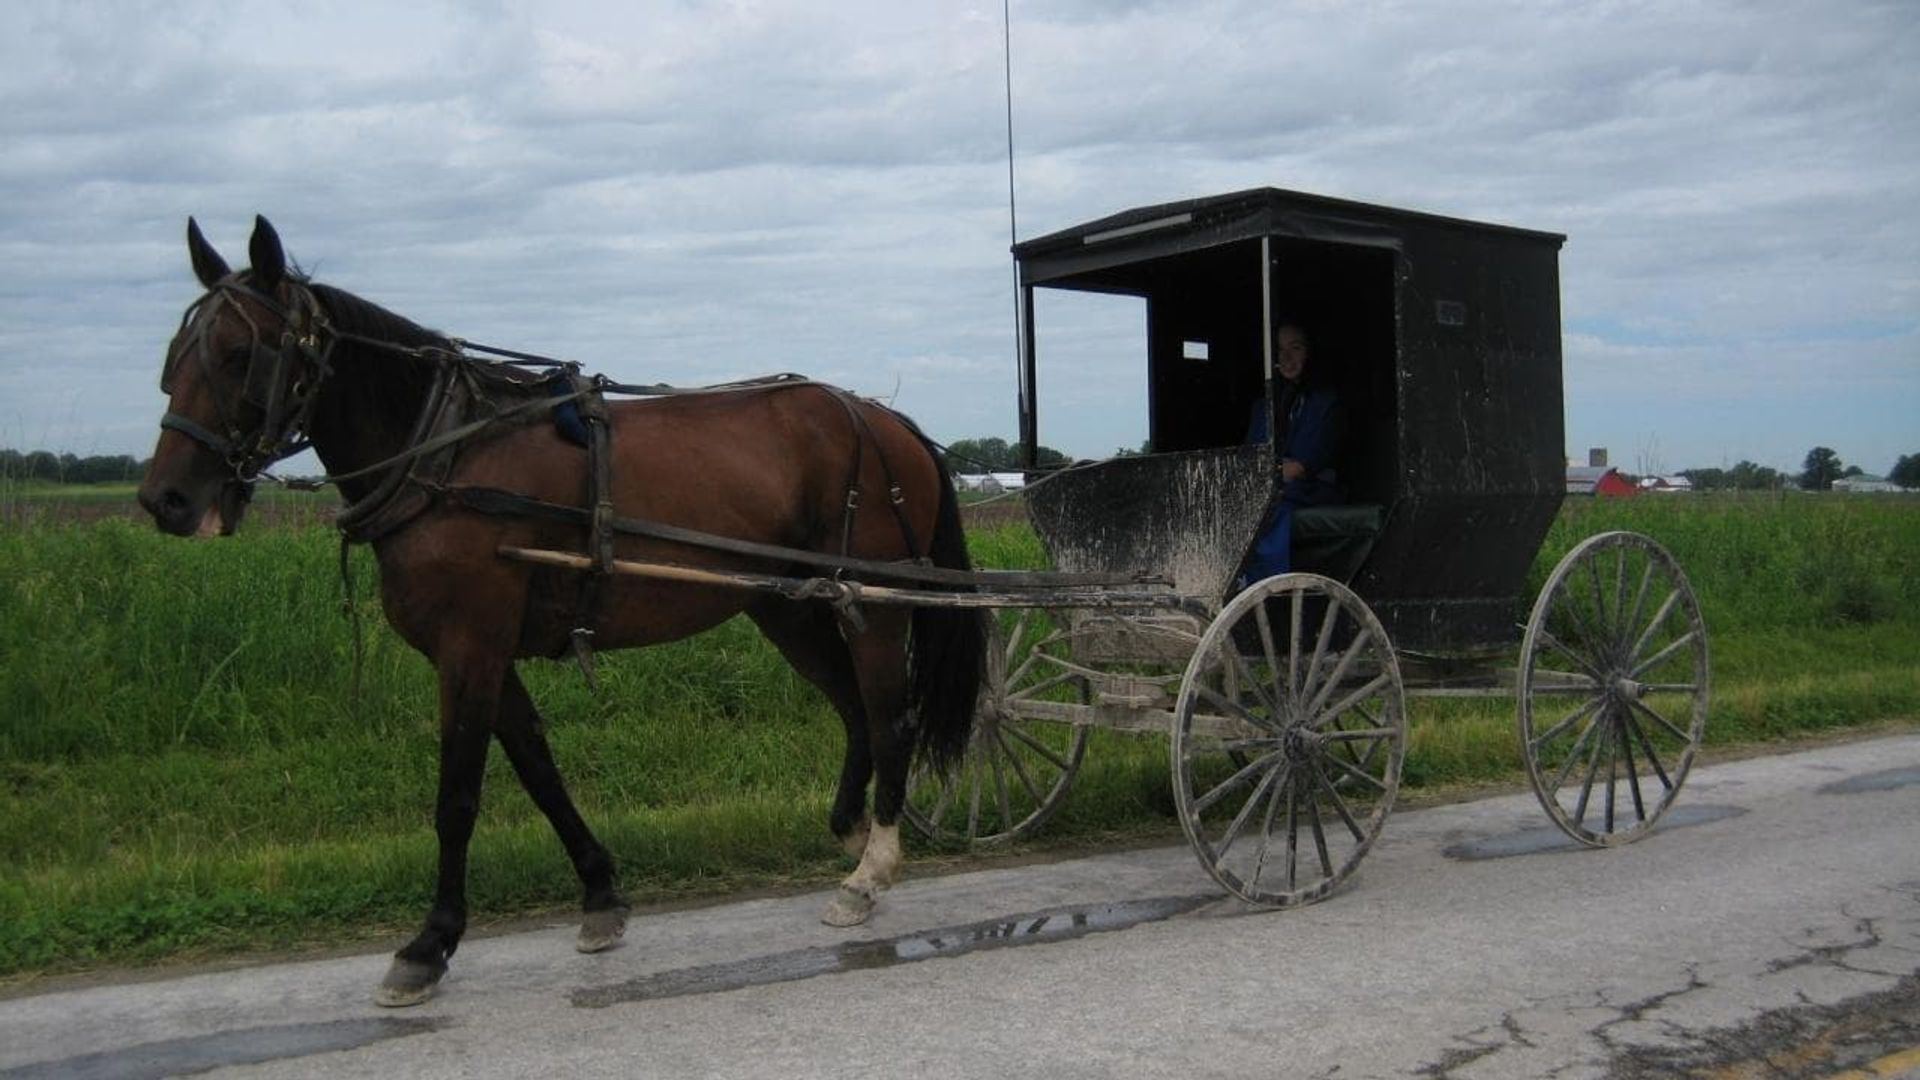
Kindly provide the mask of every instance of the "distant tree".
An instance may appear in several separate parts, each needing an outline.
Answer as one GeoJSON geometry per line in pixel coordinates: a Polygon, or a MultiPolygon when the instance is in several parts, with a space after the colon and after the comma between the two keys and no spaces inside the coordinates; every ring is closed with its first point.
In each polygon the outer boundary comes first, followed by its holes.
{"type": "Polygon", "coordinates": [[[1734,485],[1728,470],[1717,468],[1684,469],[1678,474],[1686,477],[1696,490],[1705,491],[1731,489],[1734,485]]]}
{"type": "Polygon", "coordinates": [[[1904,488],[1920,488],[1920,452],[1912,454],[1902,455],[1887,473],[1887,480],[1904,488]]]}
{"type": "Polygon", "coordinates": [[[1864,469],[1857,465],[1847,465],[1842,472],[1842,477],[1848,478],[1866,475],[1864,469]]]}
{"type": "Polygon", "coordinates": [[[1019,467],[1017,447],[1010,446],[1005,438],[992,437],[981,439],[959,439],[948,444],[948,455],[955,469],[964,472],[977,472],[1009,470],[1019,467]]]}
{"type": "MultiPolygon", "coordinates": [[[[1014,471],[1024,468],[1019,445],[998,437],[979,439],[959,439],[949,444],[947,450],[951,466],[958,472],[1014,471]]],[[[1043,467],[1070,463],[1070,459],[1063,453],[1041,444],[1036,449],[1036,463],[1043,467]]]]}
{"type": "Polygon", "coordinates": [[[1844,475],[1844,464],[1832,449],[1822,446],[1816,446],[1807,453],[1799,479],[1799,486],[1805,490],[1831,490],[1834,481],[1844,475]]]}
{"type": "Polygon", "coordinates": [[[25,455],[24,463],[25,467],[24,474],[26,478],[53,481],[62,479],[61,459],[46,451],[34,451],[25,455]]]}
{"type": "Polygon", "coordinates": [[[1739,490],[1772,490],[1784,485],[1784,477],[1778,471],[1743,459],[1728,470],[1728,476],[1732,487],[1739,490]]]}

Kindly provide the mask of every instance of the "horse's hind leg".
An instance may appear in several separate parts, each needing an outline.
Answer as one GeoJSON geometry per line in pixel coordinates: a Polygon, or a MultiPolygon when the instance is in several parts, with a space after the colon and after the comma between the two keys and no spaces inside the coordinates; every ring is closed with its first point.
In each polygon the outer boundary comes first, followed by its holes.
{"type": "Polygon", "coordinates": [[[575,947],[582,952],[597,952],[614,946],[624,932],[629,907],[616,889],[613,859],[582,818],[568,794],[541,726],[539,715],[514,669],[508,668],[493,729],[525,790],[549,821],[570,858],[583,886],[583,919],[575,947]]]}
{"type": "Polygon", "coordinates": [[[867,813],[867,787],[872,774],[872,760],[867,731],[865,706],[851,656],[829,609],[776,598],[753,608],[748,614],[799,674],[823,692],[842,719],[846,732],[846,748],[828,825],[852,857],[861,858],[867,845],[870,823],[867,813]]]}
{"type": "Polygon", "coordinates": [[[905,715],[907,693],[906,612],[869,610],[867,630],[851,637],[847,644],[860,690],[875,779],[872,825],[859,865],[843,882],[822,919],[833,926],[859,925],[870,916],[879,894],[897,881],[902,863],[899,826],[914,743],[910,717],[905,715]]]}

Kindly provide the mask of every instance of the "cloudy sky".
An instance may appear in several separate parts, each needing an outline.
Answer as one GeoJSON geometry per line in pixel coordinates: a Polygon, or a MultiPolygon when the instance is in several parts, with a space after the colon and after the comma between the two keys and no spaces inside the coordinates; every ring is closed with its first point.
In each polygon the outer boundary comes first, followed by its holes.
{"type": "MultiPolygon", "coordinates": [[[[1792,471],[1816,444],[1876,474],[1920,444],[1920,8],[1913,0],[1766,2],[1195,0],[1011,0],[1015,215],[1010,223],[1002,5],[961,0],[784,0],[260,5],[12,0],[0,7],[0,446],[147,455],[163,404],[155,385],[163,344],[196,291],[181,238],[190,213],[238,266],[254,213],[265,213],[314,276],[466,339],[565,356],[628,381],[702,382],[796,370],[890,400],[942,440],[1016,432],[1011,236],[1033,237],[1131,206],[1268,185],[1569,234],[1561,267],[1569,453],[1609,446],[1615,463],[1648,472],[1753,461],[1792,471]]],[[[1043,441],[1077,456],[1103,456],[1144,436],[1139,308],[1114,300],[1041,305],[1043,441]]]]}

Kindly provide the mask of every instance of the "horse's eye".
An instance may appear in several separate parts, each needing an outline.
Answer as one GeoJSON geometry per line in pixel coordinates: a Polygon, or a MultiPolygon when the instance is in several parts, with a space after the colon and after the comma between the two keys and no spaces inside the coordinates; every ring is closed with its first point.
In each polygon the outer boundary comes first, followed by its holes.
{"type": "Polygon", "coordinates": [[[246,364],[250,357],[251,350],[244,347],[237,347],[227,351],[222,358],[223,366],[238,368],[246,364]]]}

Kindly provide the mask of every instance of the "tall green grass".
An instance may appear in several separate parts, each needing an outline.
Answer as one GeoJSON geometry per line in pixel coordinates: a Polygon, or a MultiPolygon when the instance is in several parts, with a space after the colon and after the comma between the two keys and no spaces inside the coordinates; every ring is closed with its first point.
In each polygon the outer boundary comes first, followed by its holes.
{"type": "MultiPolygon", "coordinates": [[[[373,598],[375,572],[364,550],[353,553],[365,650],[360,694],[352,693],[353,636],[341,606],[335,535],[320,527],[252,529],[225,541],[186,543],[126,521],[0,529],[0,975],[26,973],[397,930],[423,913],[431,884],[436,720],[431,671],[386,629],[373,598]]],[[[522,665],[573,793],[621,863],[623,884],[639,900],[835,876],[846,866],[824,823],[843,742],[838,717],[739,619],[686,643],[602,656],[597,694],[566,664],[522,665]]],[[[1920,499],[1770,495],[1569,502],[1534,566],[1535,582],[1580,538],[1614,527],[1646,533],[1673,550],[1698,591],[1712,638],[1715,682],[1709,741],[1723,746],[1915,717],[1920,706],[1920,499]]],[[[473,910],[498,915],[570,902],[577,888],[559,847],[495,753],[473,858],[473,910]]],[[[1044,842],[1075,844],[1173,829],[1163,741],[1097,733],[1072,794],[1044,842]]],[[[1510,781],[1520,768],[1508,702],[1416,703],[1405,782],[1422,786],[1510,781]]],[[[969,538],[980,565],[1031,569],[1046,560],[1030,529],[1015,524],[977,531],[969,538]]]]}

